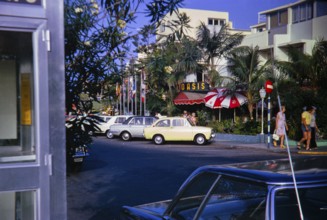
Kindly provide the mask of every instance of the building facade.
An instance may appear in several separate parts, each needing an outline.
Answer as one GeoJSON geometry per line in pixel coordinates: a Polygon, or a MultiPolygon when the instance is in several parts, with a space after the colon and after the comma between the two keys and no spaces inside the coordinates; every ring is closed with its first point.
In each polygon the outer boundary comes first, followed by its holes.
{"type": "Polygon", "coordinates": [[[0,0],[0,122],[0,219],[9,220],[46,220],[50,219],[57,220],[67,220],[66,187],[66,170],[64,108],[65,104],[64,65],[64,5],[63,0],[0,0]]]}
{"type": "Polygon", "coordinates": [[[242,45],[253,46],[259,46],[261,58],[265,60],[271,57],[278,60],[284,61],[288,61],[287,51],[286,49],[290,46],[296,47],[300,50],[307,54],[311,54],[315,41],[323,38],[327,40],[327,30],[326,26],[327,20],[327,1],[321,0],[300,0],[290,4],[284,5],[276,8],[260,12],[259,13],[259,17],[260,19],[258,24],[251,26],[251,34],[245,36],[242,45]]]}
{"type": "MultiPolygon", "coordinates": [[[[197,27],[199,27],[201,23],[204,23],[210,31],[212,33],[219,32],[223,25],[227,25],[231,34],[242,32],[245,35],[250,33],[249,31],[233,29],[232,21],[229,20],[229,13],[227,12],[204,10],[182,8],[178,9],[180,14],[185,13],[190,19],[189,26],[191,28],[187,29],[185,34],[191,38],[197,39],[197,27]]],[[[176,13],[171,14],[173,15],[168,14],[163,18],[159,27],[157,31],[157,39],[160,39],[161,36],[166,36],[172,33],[172,29],[167,28],[172,24],[174,20],[178,20],[178,17],[176,13]]],[[[227,63],[225,59],[215,59],[216,70],[218,71],[221,76],[229,76],[227,69],[227,63]]],[[[201,74],[189,73],[185,79],[185,82],[195,82],[204,81],[206,72],[201,74]]]]}

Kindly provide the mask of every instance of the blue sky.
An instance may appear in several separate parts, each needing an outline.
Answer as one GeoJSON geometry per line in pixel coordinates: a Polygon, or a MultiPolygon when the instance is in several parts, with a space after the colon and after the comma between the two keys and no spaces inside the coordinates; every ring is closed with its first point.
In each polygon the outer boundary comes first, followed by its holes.
{"type": "MultiPolygon", "coordinates": [[[[249,29],[251,25],[257,24],[258,18],[258,12],[263,11],[277,7],[291,3],[297,2],[299,0],[184,0],[183,8],[197,9],[218,11],[229,12],[229,20],[233,22],[233,27],[237,29],[249,29]]],[[[142,24],[146,23],[145,19],[139,14],[138,24],[142,24]]]]}

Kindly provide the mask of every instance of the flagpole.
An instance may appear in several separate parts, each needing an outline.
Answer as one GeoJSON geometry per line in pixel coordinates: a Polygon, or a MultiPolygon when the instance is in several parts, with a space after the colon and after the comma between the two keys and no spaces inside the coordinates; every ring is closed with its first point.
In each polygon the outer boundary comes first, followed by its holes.
{"type": "Polygon", "coordinates": [[[144,91],[144,116],[146,113],[146,91],[147,93],[146,88],[147,87],[144,81],[145,81],[146,77],[146,73],[145,72],[143,77],[144,91]]]}
{"type": "Polygon", "coordinates": [[[143,102],[142,97],[143,92],[142,88],[143,90],[143,83],[144,85],[143,77],[144,71],[143,68],[140,74],[140,115],[146,115],[145,114],[145,113],[143,114],[142,111],[142,106],[143,102]]]}
{"type": "Polygon", "coordinates": [[[137,74],[135,74],[134,84],[134,88],[133,89],[135,93],[134,95],[133,93],[133,96],[135,104],[135,115],[138,115],[137,106],[137,74]]]}

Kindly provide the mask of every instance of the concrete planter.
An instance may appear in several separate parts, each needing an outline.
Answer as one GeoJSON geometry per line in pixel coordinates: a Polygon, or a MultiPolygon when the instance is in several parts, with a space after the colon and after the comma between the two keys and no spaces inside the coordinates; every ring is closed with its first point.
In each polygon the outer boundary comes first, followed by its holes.
{"type": "Polygon", "coordinates": [[[218,141],[232,141],[246,143],[265,143],[265,136],[267,135],[256,134],[258,135],[246,135],[230,134],[220,133],[216,133],[216,135],[215,139],[218,141]]]}

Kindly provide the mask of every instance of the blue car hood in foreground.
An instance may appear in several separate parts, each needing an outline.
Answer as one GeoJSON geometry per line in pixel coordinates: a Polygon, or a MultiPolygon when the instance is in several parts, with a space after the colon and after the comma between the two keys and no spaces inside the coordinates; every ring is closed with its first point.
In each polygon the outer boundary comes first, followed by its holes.
{"type": "Polygon", "coordinates": [[[123,217],[120,219],[133,219],[152,220],[161,220],[163,219],[163,215],[169,204],[170,204],[171,200],[165,200],[167,201],[163,201],[152,203],[146,204],[133,207],[128,206],[124,206],[122,212],[123,217]]]}

